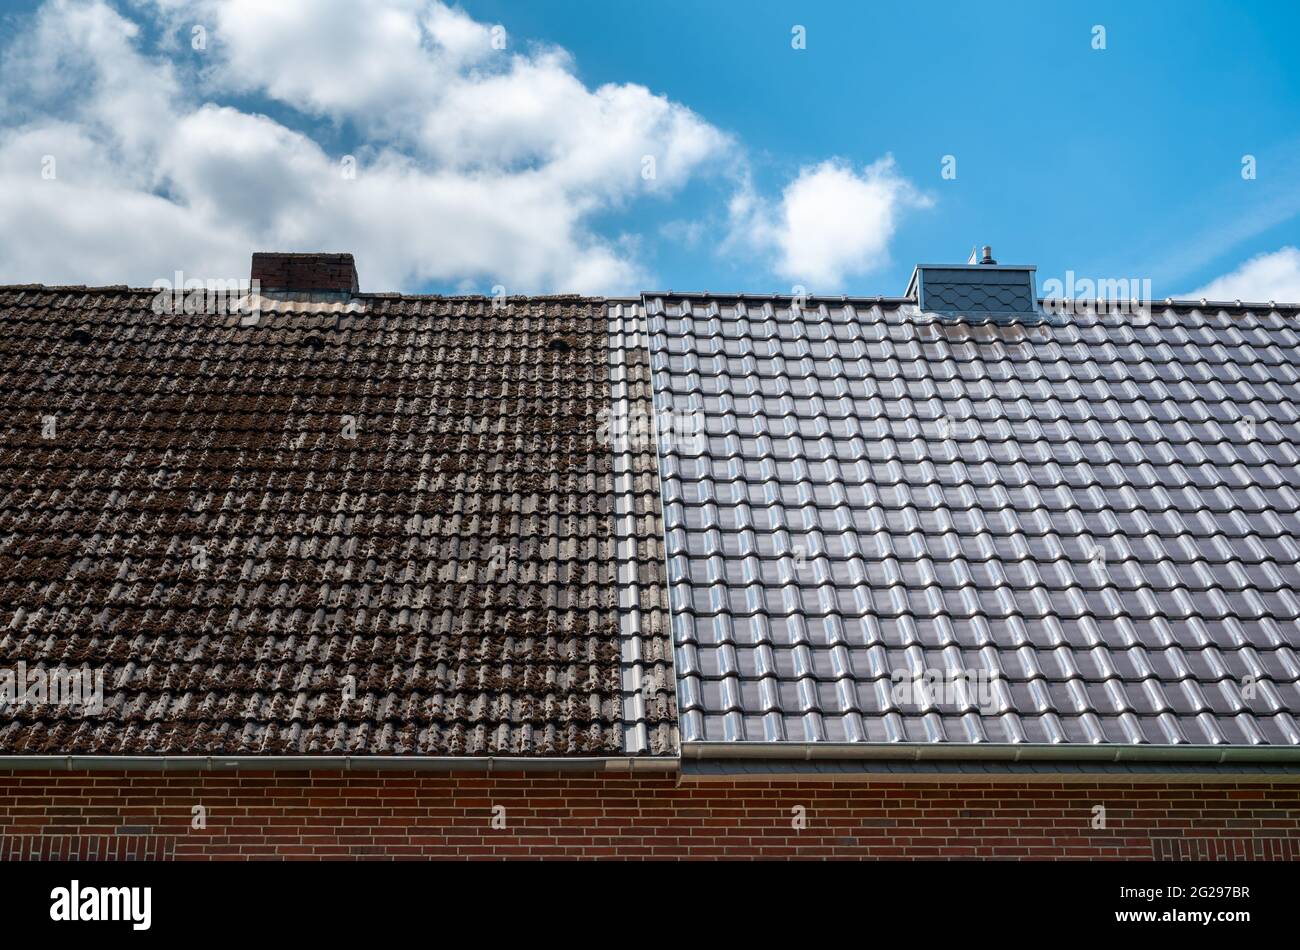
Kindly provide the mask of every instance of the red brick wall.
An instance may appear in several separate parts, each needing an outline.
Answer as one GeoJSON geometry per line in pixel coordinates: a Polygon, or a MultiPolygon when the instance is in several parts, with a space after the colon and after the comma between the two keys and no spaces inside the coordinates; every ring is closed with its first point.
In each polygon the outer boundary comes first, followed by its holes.
{"type": "Polygon", "coordinates": [[[546,774],[318,772],[140,773],[0,772],[0,860],[37,856],[224,858],[433,857],[782,857],[1073,858],[1300,857],[1300,786],[1283,784],[1217,785],[1179,784],[915,782],[679,781],[675,775],[546,774]],[[207,830],[190,829],[194,805],[206,807],[207,830]],[[1095,805],[1106,807],[1106,829],[1091,828],[1095,805]],[[492,808],[504,805],[505,829],[491,828],[492,808]],[[792,828],[795,806],[805,808],[806,829],[792,828]]]}

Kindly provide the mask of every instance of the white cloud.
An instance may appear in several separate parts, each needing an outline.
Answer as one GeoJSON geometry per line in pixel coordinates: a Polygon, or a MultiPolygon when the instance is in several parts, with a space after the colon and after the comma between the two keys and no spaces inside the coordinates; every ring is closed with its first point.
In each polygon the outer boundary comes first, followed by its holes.
{"type": "MultiPolygon", "coordinates": [[[[363,289],[408,290],[430,283],[484,290],[499,282],[512,292],[634,292],[656,280],[644,268],[642,234],[609,232],[610,215],[646,198],[669,199],[703,177],[745,181],[745,152],[726,134],[684,106],[635,83],[583,84],[565,50],[531,43],[436,0],[121,0],[125,14],[105,0],[49,0],[0,45],[0,242],[0,281],[149,284],[180,269],[192,277],[243,277],[252,249],[352,251],[357,257],[363,289]],[[356,156],[356,178],[342,175],[345,148],[356,156]],[[195,24],[205,27],[206,49],[190,48],[195,24]],[[49,155],[58,174],[47,178],[49,155]]],[[[884,263],[902,211],[927,204],[886,157],[860,172],[836,161],[804,169],[776,201],[742,185],[731,203],[727,250],[757,257],[784,276],[826,288],[884,263]]],[[[716,223],[716,214],[697,204],[682,210],[689,221],[716,223]]]]}
{"type": "Polygon", "coordinates": [[[1286,246],[1274,252],[1261,254],[1245,262],[1234,271],[1213,280],[1204,286],[1185,295],[1188,298],[1221,301],[1241,300],[1251,302],[1269,301],[1293,303],[1300,302],[1300,248],[1286,246]]]}
{"type": "Polygon", "coordinates": [[[164,4],[172,26],[183,31],[189,22],[207,26],[212,56],[205,75],[212,88],[243,93],[261,93],[313,115],[360,118],[367,129],[395,130],[417,118],[443,85],[454,77],[458,70],[491,51],[485,43],[478,56],[467,56],[473,22],[438,3],[421,0],[276,0],[172,0],[164,4]]]}
{"type": "Polygon", "coordinates": [[[728,137],[687,109],[632,83],[585,88],[560,50],[493,49],[492,28],[434,0],[280,0],[276,3],[161,0],[135,7],[134,17],[158,15],[176,40],[167,58],[144,50],[139,25],[97,0],[50,0],[4,50],[0,73],[7,102],[0,118],[0,190],[18,198],[0,203],[0,281],[148,283],[179,268],[193,276],[237,277],[246,273],[250,249],[354,251],[365,288],[404,290],[428,281],[502,283],[512,290],[630,291],[646,279],[631,239],[598,235],[590,226],[592,216],[649,195],[672,193],[701,173],[716,169],[728,137]],[[340,159],[308,134],[230,104],[231,97],[264,97],[311,121],[323,118],[356,131],[361,140],[355,180],[343,176],[340,159]],[[193,23],[207,27],[207,51],[189,49],[193,23]],[[55,157],[57,178],[41,177],[46,155],[55,157]],[[645,155],[655,155],[655,176],[642,176],[645,155]]]}
{"type": "Polygon", "coordinates": [[[822,291],[840,287],[847,276],[871,272],[888,263],[888,248],[902,214],[909,209],[931,206],[932,202],[897,172],[892,156],[885,156],[858,172],[845,163],[833,160],[803,168],[795,179],[786,186],[779,202],[766,201],[746,186],[732,200],[730,209],[732,228],[729,246],[749,247],[770,254],[773,269],[781,276],[822,291]]]}
{"type": "MultiPolygon", "coordinates": [[[[14,36],[0,59],[0,85],[6,100],[0,121],[1,142],[9,141],[16,125],[26,119],[43,125],[63,119],[84,128],[118,165],[114,177],[133,172],[147,162],[151,150],[167,133],[166,125],[158,120],[169,117],[180,88],[172,66],[164,61],[147,62],[136,52],[139,28],[102,3],[83,3],[72,0],[51,0],[40,9],[30,32],[14,36]]],[[[148,179],[132,173],[134,181],[148,179]]]]}

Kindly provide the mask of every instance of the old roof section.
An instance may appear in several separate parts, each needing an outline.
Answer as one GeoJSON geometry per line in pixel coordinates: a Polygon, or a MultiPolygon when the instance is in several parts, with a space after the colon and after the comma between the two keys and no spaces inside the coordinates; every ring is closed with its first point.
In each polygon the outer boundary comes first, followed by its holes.
{"type": "Polygon", "coordinates": [[[290,297],[255,314],[155,313],[152,291],[10,286],[0,298],[0,668],[105,670],[103,714],[38,701],[0,708],[0,753],[560,755],[662,754],[675,752],[674,690],[657,563],[619,563],[620,553],[657,557],[658,508],[644,487],[655,480],[653,455],[628,452],[616,461],[631,485],[615,499],[615,454],[600,432],[614,372],[624,373],[625,399],[649,403],[648,370],[616,369],[605,302],[577,297],[490,299],[353,295],[344,305],[290,297]],[[642,588],[634,624],[620,605],[619,570],[642,588]]]}

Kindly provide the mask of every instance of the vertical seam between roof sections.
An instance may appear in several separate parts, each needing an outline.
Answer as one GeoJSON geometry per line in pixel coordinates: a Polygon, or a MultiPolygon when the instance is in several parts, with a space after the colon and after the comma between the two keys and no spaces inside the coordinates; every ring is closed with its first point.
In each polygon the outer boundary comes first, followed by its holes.
{"type": "Polygon", "coordinates": [[[630,304],[636,329],[632,341],[638,364],[644,374],[645,404],[648,416],[650,445],[642,443],[636,454],[637,472],[645,475],[650,489],[648,509],[645,513],[651,541],[658,546],[658,553],[650,551],[651,557],[637,557],[641,593],[652,588],[655,600],[651,616],[651,625],[658,641],[666,650],[663,660],[671,698],[667,754],[681,759],[680,707],[678,703],[675,651],[667,589],[665,524],[662,485],[660,477],[652,363],[650,350],[647,310],[640,299],[630,304]]]}
{"type": "Polygon", "coordinates": [[[619,621],[620,677],[624,751],[632,755],[677,756],[679,752],[675,673],[670,630],[658,547],[662,544],[662,505],[655,450],[652,445],[654,412],[649,351],[645,341],[645,315],[639,301],[606,301],[606,313],[609,338],[609,389],[606,427],[613,467],[614,537],[619,621]]]}
{"type": "MultiPolygon", "coordinates": [[[[650,318],[650,306],[646,296],[642,294],[639,305],[638,327],[644,334],[645,343],[644,351],[649,380],[653,429],[654,474],[659,508],[659,538],[661,545],[660,567],[664,571],[661,589],[665,599],[664,613],[669,643],[674,704],[676,716],[676,752],[680,758],[685,741],[684,712],[681,697],[681,684],[677,669],[677,629],[672,599],[672,578],[669,562],[669,548],[667,535],[668,521],[664,488],[664,462],[657,424],[659,403],[652,342],[653,334],[650,318]]],[[[666,391],[670,412],[672,394],[666,391]]]]}
{"type": "Polygon", "coordinates": [[[627,351],[623,337],[623,309],[621,304],[606,304],[608,340],[608,426],[609,448],[613,461],[613,479],[615,538],[615,582],[619,623],[623,748],[628,755],[649,751],[649,739],[645,719],[644,674],[639,591],[637,585],[632,464],[630,444],[616,435],[617,420],[626,418],[631,403],[627,367],[627,351]]]}

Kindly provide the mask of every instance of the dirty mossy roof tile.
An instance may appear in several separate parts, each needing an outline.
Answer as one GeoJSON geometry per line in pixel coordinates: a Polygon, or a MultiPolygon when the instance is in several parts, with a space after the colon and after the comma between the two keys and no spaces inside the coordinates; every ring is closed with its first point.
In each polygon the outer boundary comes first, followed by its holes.
{"type": "MultiPolygon", "coordinates": [[[[512,299],[499,309],[483,298],[361,297],[365,313],[267,312],[253,324],[237,315],[155,314],[145,290],[0,287],[0,669],[88,667],[106,672],[103,714],[38,701],[0,707],[0,753],[562,755],[621,754],[625,749],[611,452],[598,441],[598,412],[608,404],[608,331],[603,302],[580,298],[512,299]]],[[[649,703],[643,752],[673,752],[675,712],[659,687],[649,703]]]]}

